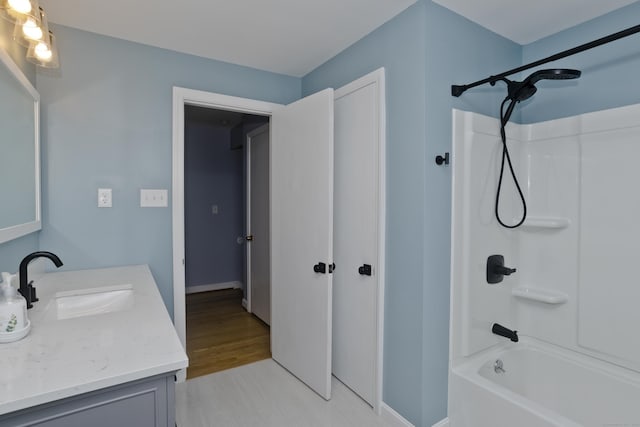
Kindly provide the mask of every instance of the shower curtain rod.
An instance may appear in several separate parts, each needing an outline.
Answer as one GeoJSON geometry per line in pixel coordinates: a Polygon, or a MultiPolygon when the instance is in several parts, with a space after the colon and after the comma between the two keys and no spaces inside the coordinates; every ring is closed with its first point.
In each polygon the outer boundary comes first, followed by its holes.
{"type": "Polygon", "coordinates": [[[507,76],[544,64],[573,55],[617,40],[640,32],[640,24],[604,37],[558,53],[548,57],[510,70],[497,75],[494,75],[467,85],[451,85],[451,92],[452,96],[458,97],[464,93],[468,89],[484,84],[489,83],[493,86],[498,81],[507,76]]]}

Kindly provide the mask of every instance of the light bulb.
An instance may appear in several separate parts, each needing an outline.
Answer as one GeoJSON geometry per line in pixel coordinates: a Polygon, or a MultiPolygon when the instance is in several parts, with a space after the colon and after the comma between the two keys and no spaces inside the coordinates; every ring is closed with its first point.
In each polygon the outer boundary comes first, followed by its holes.
{"type": "Polygon", "coordinates": [[[36,21],[32,18],[28,18],[22,27],[22,30],[25,38],[32,40],[41,40],[43,36],[43,32],[41,28],[37,25],[36,21]]]}
{"type": "Polygon", "coordinates": [[[52,56],[52,52],[48,45],[47,44],[43,42],[39,42],[36,46],[34,50],[35,50],[35,54],[37,58],[45,62],[51,60],[52,56]]]}
{"type": "Polygon", "coordinates": [[[21,14],[27,14],[32,11],[32,6],[30,1],[28,0],[8,0],[8,4],[10,8],[17,12],[21,14]]]}

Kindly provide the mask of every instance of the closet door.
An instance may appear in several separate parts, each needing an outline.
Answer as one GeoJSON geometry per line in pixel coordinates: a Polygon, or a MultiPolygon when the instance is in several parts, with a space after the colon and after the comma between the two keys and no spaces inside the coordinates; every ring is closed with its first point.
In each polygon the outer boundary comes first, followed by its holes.
{"type": "Polygon", "coordinates": [[[377,407],[379,397],[381,329],[379,296],[382,284],[381,229],[384,196],[383,177],[383,136],[381,132],[382,110],[381,106],[384,80],[383,69],[355,81],[335,91],[335,170],[334,257],[338,266],[334,274],[333,337],[333,374],[372,406],[377,407]]]}
{"type": "Polygon", "coordinates": [[[271,160],[271,284],[272,288],[271,327],[272,358],[327,400],[331,397],[332,302],[333,224],[333,181],[334,95],[332,89],[327,89],[275,111],[272,117],[271,160]]]}

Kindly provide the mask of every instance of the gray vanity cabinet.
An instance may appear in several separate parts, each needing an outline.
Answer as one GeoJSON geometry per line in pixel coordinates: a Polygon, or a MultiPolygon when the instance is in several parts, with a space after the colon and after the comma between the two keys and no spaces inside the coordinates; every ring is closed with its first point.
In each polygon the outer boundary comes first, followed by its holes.
{"type": "Polygon", "coordinates": [[[0,427],[36,426],[41,427],[134,427],[175,427],[175,378],[173,372],[94,391],[0,416],[0,427]]]}

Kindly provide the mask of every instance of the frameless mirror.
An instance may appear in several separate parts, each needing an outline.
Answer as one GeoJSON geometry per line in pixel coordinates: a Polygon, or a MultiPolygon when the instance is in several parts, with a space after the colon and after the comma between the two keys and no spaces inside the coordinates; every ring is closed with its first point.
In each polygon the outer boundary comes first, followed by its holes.
{"type": "Polygon", "coordinates": [[[41,229],[40,204],[39,123],[39,94],[20,69],[5,51],[0,48],[0,160],[0,232],[0,244],[41,229]]]}

